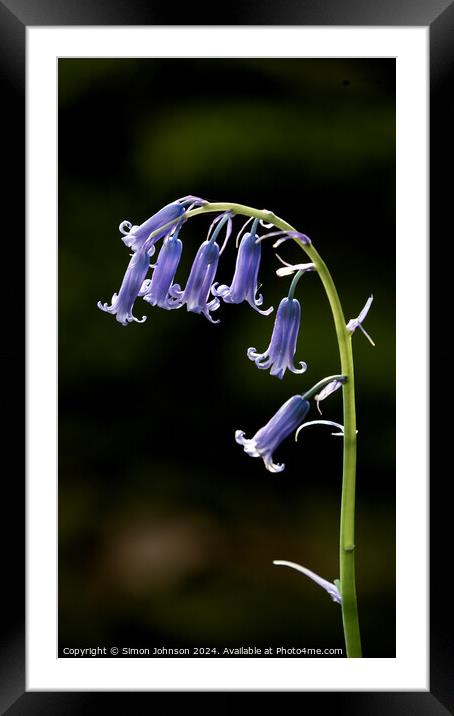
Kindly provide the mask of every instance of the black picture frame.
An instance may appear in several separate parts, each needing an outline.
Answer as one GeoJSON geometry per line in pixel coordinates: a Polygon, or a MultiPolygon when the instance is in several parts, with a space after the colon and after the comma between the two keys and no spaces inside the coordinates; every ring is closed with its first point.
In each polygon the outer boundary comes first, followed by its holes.
{"type": "MultiPolygon", "coordinates": [[[[451,231],[449,218],[451,186],[449,179],[453,146],[451,131],[454,114],[452,85],[454,81],[454,2],[450,0],[427,0],[420,2],[405,0],[354,0],[289,0],[285,3],[275,4],[251,0],[230,7],[228,14],[220,5],[199,14],[194,3],[178,12],[174,4],[167,6],[141,0],[108,0],[0,0],[0,71],[2,106],[2,152],[4,180],[4,235],[7,240],[3,278],[5,305],[2,352],[3,403],[7,429],[3,431],[3,528],[2,568],[4,577],[0,671],[0,709],[12,716],[19,714],[53,714],[97,711],[106,707],[105,698],[115,698],[116,705],[131,697],[153,703],[157,692],[139,693],[25,692],[25,537],[25,462],[24,415],[25,397],[24,378],[25,356],[24,322],[25,248],[25,144],[26,30],[27,26],[78,25],[287,25],[430,26],[430,80],[431,212],[430,229],[432,240],[442,246],[451,231]]],[[[316,698],[318,707],[334,708],[339,714],[439,714],[454,713],[454,648],[446,618],[449,608],[449,594],[441,567],[437,569],[437,557],[449,553],[450,504],[441,481],[449,468],[445,468],[434,476],[431,500],[431,553],[432,561],[430,677],[430,692],[375,692],[299,693],[304,705],[316,698]]],[[[448,376],[447,351],[439,347],[436,354],[438,374],[448,376]]],[[[433,289],[433,306],[446,306],[442,281],[437,280],[433,289]]],[[[438,427],[434,455],[446,444],[448,425],[438,427]]],[[[428,346],[416,346],[414,355],[417,361],[417,351],[428,350],[428,346]]],[[[416,573],[414,589],[420,588],[416,573]]],[[[417,389],[415,385],[415,407],[417,411],[417,389]]]]}

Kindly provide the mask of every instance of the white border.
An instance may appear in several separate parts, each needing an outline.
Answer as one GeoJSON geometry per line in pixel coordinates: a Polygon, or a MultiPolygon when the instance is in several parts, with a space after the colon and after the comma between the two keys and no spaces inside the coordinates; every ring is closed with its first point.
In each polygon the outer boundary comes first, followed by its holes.
{"type": "Polygon", "coordinates": [[[27,690],[374,690],[428,690],[428,492],[427,469],[427,377],[428,233],[428,28],[183,27],[141,28],[55,28],[27,27],[27,132],[28,154],[27,190],[28,298],[28,361],[27,580],[27,690]],[[238,56],[397,57],[397,553],[397,659],[203,659],[56,659],[57,567],[56,511],[57,399],[57,316],[56,293],[57,239],[56,72],[58,56],[91,57],[238,56]]]}

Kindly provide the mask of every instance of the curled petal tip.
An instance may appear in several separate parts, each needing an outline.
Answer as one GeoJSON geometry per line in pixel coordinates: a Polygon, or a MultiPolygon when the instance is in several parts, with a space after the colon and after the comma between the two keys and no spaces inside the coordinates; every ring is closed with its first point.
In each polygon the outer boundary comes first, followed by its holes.
{"type": "Polygon", "coordinates": [[[266,461],[265,459],[265,466],[268,471],[275,474],[282,472],[285,468],[285,464],[283,463],[275,463],[274,464],[272,460],[266,461]]]}
{"type": "Polygon", "coordinates": [[[308,364],[303,361],[302,361],[298,364],[302,367],[298,368],[295,368],[297,367],[290,365],[289,367],[290,371],[294,373],[295,374],[302,374],[306,372],[307,370],[307,365],[308,364]]]}
{"type": "Polygon", "coordinates": [[[132,227],[132,223],[126,220],[125,220],[120,223],[119,228],[120,233],[124,235],[128,234],[132,227]]]}
{"type": "Polygon", "coordinates": [[[270,315],[273,311],[275,307],[272,306],[267,309],[260,309],[259,306],[261,304],[250,302],[250,304],[254,310],[255,310],[262,315],[266,316],[270,315]]]}
{"type": "Polygon", "coordinates": [[[235,433],[235,440],[238,444],[243,445],[244,445],[245,439],[245,435],[244,431],[238,430],[236,430],[235,433]]]}

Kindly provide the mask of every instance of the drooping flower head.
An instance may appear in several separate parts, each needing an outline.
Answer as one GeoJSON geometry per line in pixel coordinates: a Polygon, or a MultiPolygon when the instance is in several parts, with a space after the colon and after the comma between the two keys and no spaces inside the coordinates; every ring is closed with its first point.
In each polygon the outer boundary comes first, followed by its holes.
{"type": "Polygon", "coordinates": [[[174,307],[170,298],[170,291],[180,259],[182,251],[182,241],[178,238],[179,228],[174,233],[166,238],[162,245],[155,265],[154,266],[152,278],[144,281],[139,294],[147,302],[154,306],[158,306],[165,309],[169,310],[174,307]]]}
{"type": "Polygon", "coordinates": [[[183,216],[185,212],[185,208],[183,204],[179,202],[174,202],[167,205],[161,209],[155,214],[140,225],[133,225],[128,221],[123,221],[118,228],[123,235],[122,239],[126,246],[136,251],[143,246],[148,240],[148,245],[147,249],[150,256],[154,253],[154,244],[160,239],[172,232],[175,228],[176,224],[183,216]],[[156,235],[150,239],[150,235],[156,231],[159,231],[156,235]]]}
{"type": "Polygon", "coordinates": [[[98,300],[97,306],[104,311],[116,315],[116,320],[124,326],[133,321],[143,323],[146,319],[146,315],[139,319],[133,316],[132,311],[133,307],[149,268],[150,260],[145,245],[135,252],[131,258],[122,283],[119,292],[113,294],[110,307],[109,305],[98,300]]]}
{"type": "Polygon", "coordinates": [[[242,238],[238,251],[234,275],[230,286],[224,284],[220,285],[214,284],[212,291],[213,295],[222,298],[224,302],[228,303],[237,304],[246,301],[257,311],[263,315],[268,315],[272,312],[273,306],[263,311],[259,308],[263,303],[263,295],[257,295],[258,285],[258,274],[260,266],[261,256],[261,243],[256,241],[258,240],[257,232],[258,220],[256,219],[253,224],[250,232],[246,232],[242,238]]]}
{"type": "Polygon", "coordinates": [[[245,452],[252,457],[261,457],[267,470],[274,473],[280,472],[285,469],[285,464],[274,464],[273,459],[273,453],[283,440],[287,437],[302,423],[310,408],[310,403],[300,395],[295,395],[285,402],[269,422],[256,433],[253,438],[247,439],[243,431],[237,430],[235,434],[235,439],[237,443],[243,446],[245,452]]]}
{"type": "MultiPolygon", "coordinates": [[[[220,303],[218,297],[208,301],[219,261],[220,248],[216,241],[222,227],[226,222],[231,228],[231,214],[225,213],[218,221],[218,225],[210,237],[205,240],[199,248],[192,265],[184,291],[179,284],[175,284],[170,288],[171,308],[179,308],[186,304],[187,311],[204,314],[212,323],[219,323],[211,317],[210,312],[217,309],[220,303]]],[[[229,237],[229,228],[226,236],[229,237]]]]}

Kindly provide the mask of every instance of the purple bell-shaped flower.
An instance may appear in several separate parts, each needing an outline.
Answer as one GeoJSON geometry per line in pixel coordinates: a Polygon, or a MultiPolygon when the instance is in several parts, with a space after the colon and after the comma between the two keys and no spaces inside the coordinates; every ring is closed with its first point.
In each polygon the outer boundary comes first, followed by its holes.
{"type": "Polygon", "coordinates": [[[211,311],[216,310],[220,303],[219,298],[209,299],[220,256],[220,248],[216,241],[222,227],[227,221],[230,228],[231,222],[230,214],[226,213],[220,219],[216,228],[210,237],[205,240],[199,248],[190,270],[190,274],[184,289],[178,284],[174,284],[170,289],[170,308],[180,308],[185,304],[188,311],[202,314],[213,323],[220,323],[211,317],[211,311]]]}
{"type": "Polygon", "coordinates": [[[235,441],[243,446],[245,452],[252,457],[261,457],[267,470],[274,473],[280,472],[285,469],[285,464],[277,464],[273,462],[273,453],[283,440],[301,425],[310,408],[310,403],[300,395],[295,395],[285,402],[269,422],[256,433],[253,438],[247,439],[243,431],[237,430],[235,434],[235,441]]]}
{"type": "Polygon", "coordinates": [[[258,220],[256,219],[253,224],[250,232],[245,233],[241,240],[237,256],[234,275],[230,286],[224,284],[220,285],[214,284],[212,291],[213,295],[222,298],[224,302],[228,303],[237,304],[246,301],[257,311],[263,315],[268,315],[273,311],[273,307],[263,310],[259,309],[263,302],[263,295],[257,295],[258,287],[258,274],[260,266],[261,256],[261,243],[256,241],[258,240],[257,232],[258,220]]]}
{"type": "Polygon", "coordinates": [[[139,295],[143,297],[146,302],[153,306],[157,306],[169,310],[175,307],[170,298],[170,291],[180,260],[182,252],[182,243],[178,236],[178,228],[174,234],[166,238],[163,243],[157,258],[154,268],[152,278],[144,281],[139,295]]]}

